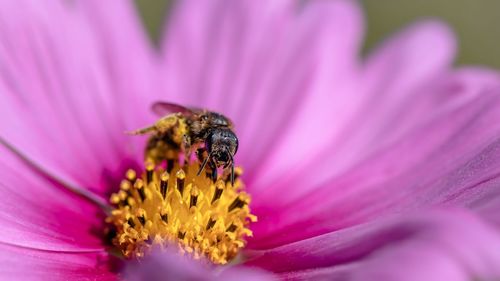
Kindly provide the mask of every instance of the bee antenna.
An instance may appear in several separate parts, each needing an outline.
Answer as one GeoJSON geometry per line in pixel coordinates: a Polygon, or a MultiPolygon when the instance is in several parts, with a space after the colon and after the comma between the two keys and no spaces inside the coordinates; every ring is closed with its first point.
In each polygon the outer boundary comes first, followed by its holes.
{"type": "Polygon", "coordinates": [[[231,166],[231,185],[234,186],[235,177],[234,166],[234,161],[232,161],[231,166]]]}
{"type": "Polygon", "coordinates": [[[233,187],[234,185],[235,176],[234,169],[234,161],[233,156],[226,147],[226,152],[229,156],[231,161],[231,183],[233,187]]]}
{"type": "Polygon", "coordinates": [[[197,173],[197,176],[199,176],[204,169],[209,160],[212,156],[212,153],[211,153],[206,157],[208,158],[205,158],[197,173]]]}

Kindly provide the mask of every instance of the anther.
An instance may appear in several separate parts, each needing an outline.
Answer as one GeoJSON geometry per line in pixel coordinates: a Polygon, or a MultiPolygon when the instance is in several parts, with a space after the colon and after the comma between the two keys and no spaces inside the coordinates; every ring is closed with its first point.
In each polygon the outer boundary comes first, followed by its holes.
{"type": "Polygon", "coordinates": [[[186,232],[184,231],[179,230],[178,233],[178,239],[182,240],[183,239],[185,238],[186,232]]]}
{"type": "Polygon", "coordinates": [[[134,186],[136,188],[141,199],[141,201],[144,201],[146,197],[144,185],[144,183],[141,179],[137,179],[134,186]]]}
{"type": "Polygon", "coordinates": [[[118,194],[114,194],[110,197],[110,201],[111,203],[116,205],[117,204],[121,202],[120,196],[118,194]]]}
{"type": "Polygon", "coordinates": [[[120,200],[125,201],[126,201],[127,197],[129,196],[128,192],[124,191],[125,190],[120,190],[117,195],[119,196],[120,200]]]}
{"type": "Polygon", "coordinates": [[[142,209],[138,209],[137,213],[137,217],[140,223],[144,226],[146,223],[146,214],[144,210],[142,209]]]}
{"type": "Polygon", "coordinates": [[[208,230],[212,228],[215,224],[217,220],[217,216],[211,216],[208,221],[206,226],[206,230],[208,230]]]}
{"type": "Polygon", "coordinates": [[[243,173],[243,168],[239,167],[235,167],[234,171],[235,175],[235,179],[238,179],[243,173]]]}
{"type": "Polygon", "coordinates": [[[182,196],[184,189],[185,177],[185,173],[181,168],[176,174],[177,184],[177,188],[179,191],[182,196]]]}
{"type": "Polygon", "coordinates": [[[196,206],[199,193],[198,189],[195,187],[194,186],[191,190],[190,204],[190,208],[194,206],[196,206]]]}
{"type": "Polygon", "coordinates": [[[134,170],[130,169],[126,172],[126,177],[129,181],[133,183],[136,179],[136,172],[134,170]]]}
{"type": "Polygon", "coordinates": [[[153,163],[152,162],[148,162],[146,165],[146,184],[150,184],[152,182],[153,178],[154,167],[155,167],[153,163]]]}
{"type": "Polygon", "coordinates": [[[241,208],[247,203],[239,198],[241,197],[236,197],[233,202],[229,205],[228,210],[228,212],[230,212],[235,209],[237,208],[241,208]]]}
{"type": "Polygon", "coordinates": [[[130,218],[132,217],[128,218],[127,222],[130,227],[134,228],[135,226],[135,224],[132,218],[130,218]]]}
{"type": "Polygon", "coordinates": [[[214,194],[212,199],[211,204],[212,204],[221,197],[221,196],[223,192],[224,186],[223,182],[220,181],[216,183],[214,194]]]}
{"type": "Polygon", "coordinates": [[[169,176],[165,171],[161,176],[160,187],[160,191],[163,198],[164,199],[166,199],[166,196],[168,188],[168,180],[169,176]]]}
{"type": "Polygon", "coordinates": [[[168,223],[168,212],[169,208],[167,207],[163,207],[160,212],[160,216],[163,222],[168,223]]]}
{"type": "Polygon", "coordinates": [[[122,180],[120,184],[120,189],[125,191],[129,191],[131,186],[131,185],[130,181],[126,180],[122,180]]]}
{"type": "Polygon", "coordinates": [[[166,223],[168,223],[168,214],[164,213],[166,214],[161,214],[161,219],[166,223]]]}
{"type": "Polygon", "coordinates": [[[232,223],[226,230],[226,232],[234,232],[237,228],[237,226],[236,225],[232,223]]]}

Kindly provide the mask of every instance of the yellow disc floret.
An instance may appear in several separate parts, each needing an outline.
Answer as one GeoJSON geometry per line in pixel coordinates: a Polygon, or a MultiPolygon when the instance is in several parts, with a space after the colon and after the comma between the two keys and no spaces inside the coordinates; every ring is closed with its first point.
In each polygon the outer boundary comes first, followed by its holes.
{"type": "MultiPolygon", "coordinates": [[[[146,171],[139,176],[133,170],[129,170],[121,184],[119,191],[111,196],[110,200],[115,208],[107,219],[116,233],[112,241],[120,250],[125,257],[140,258],[149,252],[154,246],[163,247],[177,245],[182,253],[188,254],[195,258],[205,257],[217,264],[225,264],[236,256],[239,250],[246,245],[245,237],[253,235],[248,228],[249,223],[257,219],[249,211],[250,196],[243,191],[244,187],[241,180],[238,176],[233,186],[225,176],[214,183],[203,173],[198,176],[199,163],[195,162],[181,166],[176,163],[167,170],[160,167],[156,167],[151,163],[146,163],[146,171]]],[[[236,176],[241,175],[241,169],[236,168],[236,176]]]]}

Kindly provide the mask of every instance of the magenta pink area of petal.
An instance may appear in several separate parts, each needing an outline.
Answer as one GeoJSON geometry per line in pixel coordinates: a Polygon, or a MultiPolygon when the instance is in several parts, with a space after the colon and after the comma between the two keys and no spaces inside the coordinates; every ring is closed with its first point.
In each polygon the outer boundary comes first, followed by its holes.
{"type": "Polygon", "coordinates": [[[467,211],[459,210],[429,210],[412,214],[397,215],[290,244],[260,253],[256,253],[254,259],[247,262],[248,265],[257,266],[280,273],[281,277],[287,280],[385,280],[389,281],[446,280],[495,280],[500,278],[500,270],[497,265],[500,261],[500,239],[497,231],[467,211]]]}
{"type": "Polygon", "coordinates": [[[134,36],[135,16],[124,1],[105,2],[109,9],[115,11],[105,17],[109,22],[101,22],[100,27],[95,26],[101,15],[96,7],[83,9],[80,5],[91,6],[93,1],[72,2],[68,1],[52,1],[46,4],[35,1],[11,1],[1,4],[0,15],[0,61],[1,65],[0,86],[0,136],[34,161],[55,175],[68,178],[79,185],[104,195],[109,193],[110,184],[120,178],[125,167],[141,159],[143,138],[132,138],[123,132],[147,124],[147,113],[151,101],[149,88],[141,86],[154,84],[154,75],[150,75],[153,67],[147,57],[148,46],[144,37],[134,36]],[[129,41],[117,46],[117,38],[109,36],[105,42],[103,33],[114,20],[127,25],[129,41]],[[129,67],[125,67],[124,62],[129,62],[129,67]],[[128,48],[129,54],[125,53],[124,48],[128,48]],[[119,20],[113,17],[119,13],[119,20]]]}
{"type": "MultiPolygon", "coordinates": [[[[437,176],[432,171],[444,164],[453,165],[445,157],[457,157],[459,153],[474,157],[477,150],[473,143],[462,145],[463,151],[455,150],[444,156],[433,166],[426,167],[426,157],[435,156],[443,146],[452,145],[460,136],[473,142],[480,138],[483,146],[491,143],[498,132],[484,124],[480,135],[487,134],[482,138],[462,130],[471,128],[469,123],[474,121],[485,112],[495,113],[496,108],[489,105],[498,96],[499,76],[497,72],[481,69],[467,68],[456,71],[446,70],[450,61],[449,54],[453,49],[446,29],[437,23],[426,23],[412,27],[384,45],[379,51],[381,57],[391,48],[398,58],[386,58],[394,67],[400,65],[399,75],[388,76],[391,72],[387,70],[387,85],[375,87],[364,99],[364,111],[360,111],[347,124],[341,136],[346,138],[332,142],[331,146],[322,150],[315,157],[303,160],[307,165],[296,165],[284,173],[272,173],[263,179],[278,178],[273,181],[258,181],[254,187],[254,209],[260,220],[255,227],[255,246],[276,245],[315,235],[332,228],[332,223],[337,228],[368,219],[368,215],[355,217],[357,213],[363,212],[367,214],[379,204],[391,201],[379,194],[395,194],[385,191],[384,182],[392,177],[411,173],[411,169],[428,172],[419,179],[437,176]],[[404,68],[412,69],[418,62],[418,54],[422,55],[416,45],[425,46],[429,40],[437,41],[432,45],[443,50],[428,60],[436,60],[434,64],[426,62],[428,66],[421,67],[418,74],[400,75],[404,68]],[[368,185],[378,181],[377,187],[373,186],[362,196],[358,193],[349,193],[358,186],[368,185]],[[340,209],[346,204],[357,206],[344,210],[340,209]],[[292,235],[283,235],[293,227],[292,235]],[[365,174],[360,173],[360,167],[365,167],[365,174]],[[366,127],[362,120],[372,125],[366,127]],[[368,203],[365,197],[373,198],[368,203]],[[330,204],[339,204],[334,209],[330,204]],[[387,112],[382,109],[388,104],[387,112]],[[284,230],[283,225],[289,226],[284,230]]],[[[377,59],[377,52],[368,60],[365,72],[369,73],[377,59]]],[[[405,182],[400,182],[399,190],[404,190],[411,182],[408,177],[405,182]]],[[[490,118],[484,113],[483,121],[490,118]]],[[[365,81],[372,75],[365,74],[365,81]]],[[[404,206],[403,202],[397,206],[404,206]]]]}
{"type": "Polygon", "coordinates": [[[100,251],[104,250],[103,241],[104,232],[103,227],[103,212],[98,207],[65,189],[61,184],[32,168],[10,152],[0,148],[2,155],[0,162],[0,193],[2,197],[0,201],[0,243],[8,244],[21,247],[50,251],[62,251],[77,252],[100,251]]]}
{"type": "Polygon", "coordinates": [[[346,172],[325,183],[310,194],[284,207],[278,215],[270,213],[263,215],[253,229],[258,239],[252,241],[254,247],[271,247],[317,235],[371,220],[383,214],[427,208],[433,206],[465,206],[473,208],[498,196],[499,189],[488,182],[498,178],[500,171],[499,153],[500,125],[491,121],[500,118],[500,87],[480,93],[477,97],[450,108],[437,117],[427,121],[346,172]]]}
{"type": "Polygon", "coordinates": [[[106,253],[101,251],[91,252],[78,252],[48,251],[36,249],[30,249],[17,247],[0,243],[0,280],[23,280],[28,281],[51,280],[57,281],[78,280],[111,281],[118,280],[117,275],[109,271],[109,261],[106,253]]]}
{"type": "Polygon", "coordinates": [[[2,156],[0,163],[0,192],[2,199],[0,203],[0,280],[116,280],[115,274],[111,272],[114,267],[114,261],[106,251],[103,242],[104,233],[103,224],[103,213],[97,206],[70,192],[58,182],[37,170],[11,152],[1,147],[0,152],[2,156]]]}
{"type": "MultiPolygon", "coordinates": [[[[76,3],[76,9],[81,10],[84,18],[100,45],[101,58],[111,83],[111,94],[119,111],[116,112],[125,124],[127,130],[131,130],[148,125],[156,120],[157,116],[151,111],[151,105],[158,100],[171,101],[173,95],[161,89],[161,81],[165,78],[160,71],[159,64],[160,59],[159,54],[148,37],[142,25],[141,20],[132,1],[117,1],[81,0],[76,3]]],[[[138,155],[142,155],[143,143],[140,138],[128,138],[138,147],[138,155]]]]}
{"type": "Polygon", "coordinates": [[[85,190],[90,190],[106,197],[122,175],[125,169],[141,161],[144,139],[127,137],[124,132],[147,124],[150,104],[158,92],[150,91],[155,82],[150,47],[144,37],[139,36],[140,28],[131,6],[124,1],[112,1],[98,6],[96,1],[52,1],[45,3],[37,1],[9,1],[0,3],[0,152],[2,156],[0,160],[0,219],[1,277],[22,276],[24,280],[113,280],[103,244],[102,210],[67,190],[58,180],[62,180],[85,190]],[[119,26],[127,26],[127,36],[110,33],[119,26]],[[28,159],[29,165],[11,150],[9,145],[28,159]],[[104,7],[115,12],[105,15],[101,14],[104,7]]]}
{"type": "Polygon", "coordinates": [[[338,96],[338,90],[331,87],[329,98],[321,103],[316,110],[319,114],[309,114],[310,118],[302,118],[301,125],[296,128],[292,135],[287,135],[287,141],[280,149],[281,153],[264,162],[265,171],[269,176],[259,178],[255,184],[254,189],[259,197],[255,199],[264,204],[281,205],[305,196],[310,193],[322,183],[341,173],[378,149],[385,143],[403,134],[419,123],[433,116],[444,108],[454,98],[461,98],[458,94],[447,99],[448,91],[439,89],[436,84],[446,75],[451,65],[454,52],[454,38],[448,29],[442,24],[434,22],[423,22],[410,27],[397,34],[371,55],[363,65],[357,76],[341,91],[346,97],[338,96]],[[348,115],[341,118],[337,115],[339,111],[330,105],[344,103],[344,99],[352,103],[348,115]],[[316,133],[302,134],[304,128],[316,126],[316,133]],[[321,112],[327,112],[331,117],[315,119],[321,112]],[[422,52],[429,44],[433,44],[433,52],[422,52]],[[302,156],[295,161],[290,161],[297,152],[302,156]],[[316,138],[322,142],[314,144],[316,138]],[[268,193],[269,186],[274,187],[268,193]]]}

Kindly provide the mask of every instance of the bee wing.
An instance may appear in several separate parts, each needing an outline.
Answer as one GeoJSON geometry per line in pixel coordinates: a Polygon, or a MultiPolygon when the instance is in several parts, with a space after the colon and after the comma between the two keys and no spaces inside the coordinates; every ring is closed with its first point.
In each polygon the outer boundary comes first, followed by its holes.
{"type": "Polygon", "coordinates": [[[154,113],[158,115],[162,118],[155,123],[154,125],[138,129],[133,131],[128,131],[124,133],[131,135],[142,135],[157,132],[158,128],[158,122],[164,119],[164,118],[168,118],[167,114],[168,115],[176,113],[181,113],[186,116],[191,116],[197,113],[197,109],[193,109],[185,107],[181,105],[176,104],[167,102],[156,102],[152,104],[151,108],[154,113]]]}
{"type": "Polygon", "coordinates": [[[193,110],[189,108],[177,104],[166,102],[155,102],[152,106],[151,108],[153,112],[159,116],[163,116],[174,113],[192,114],[193,110]]]}

